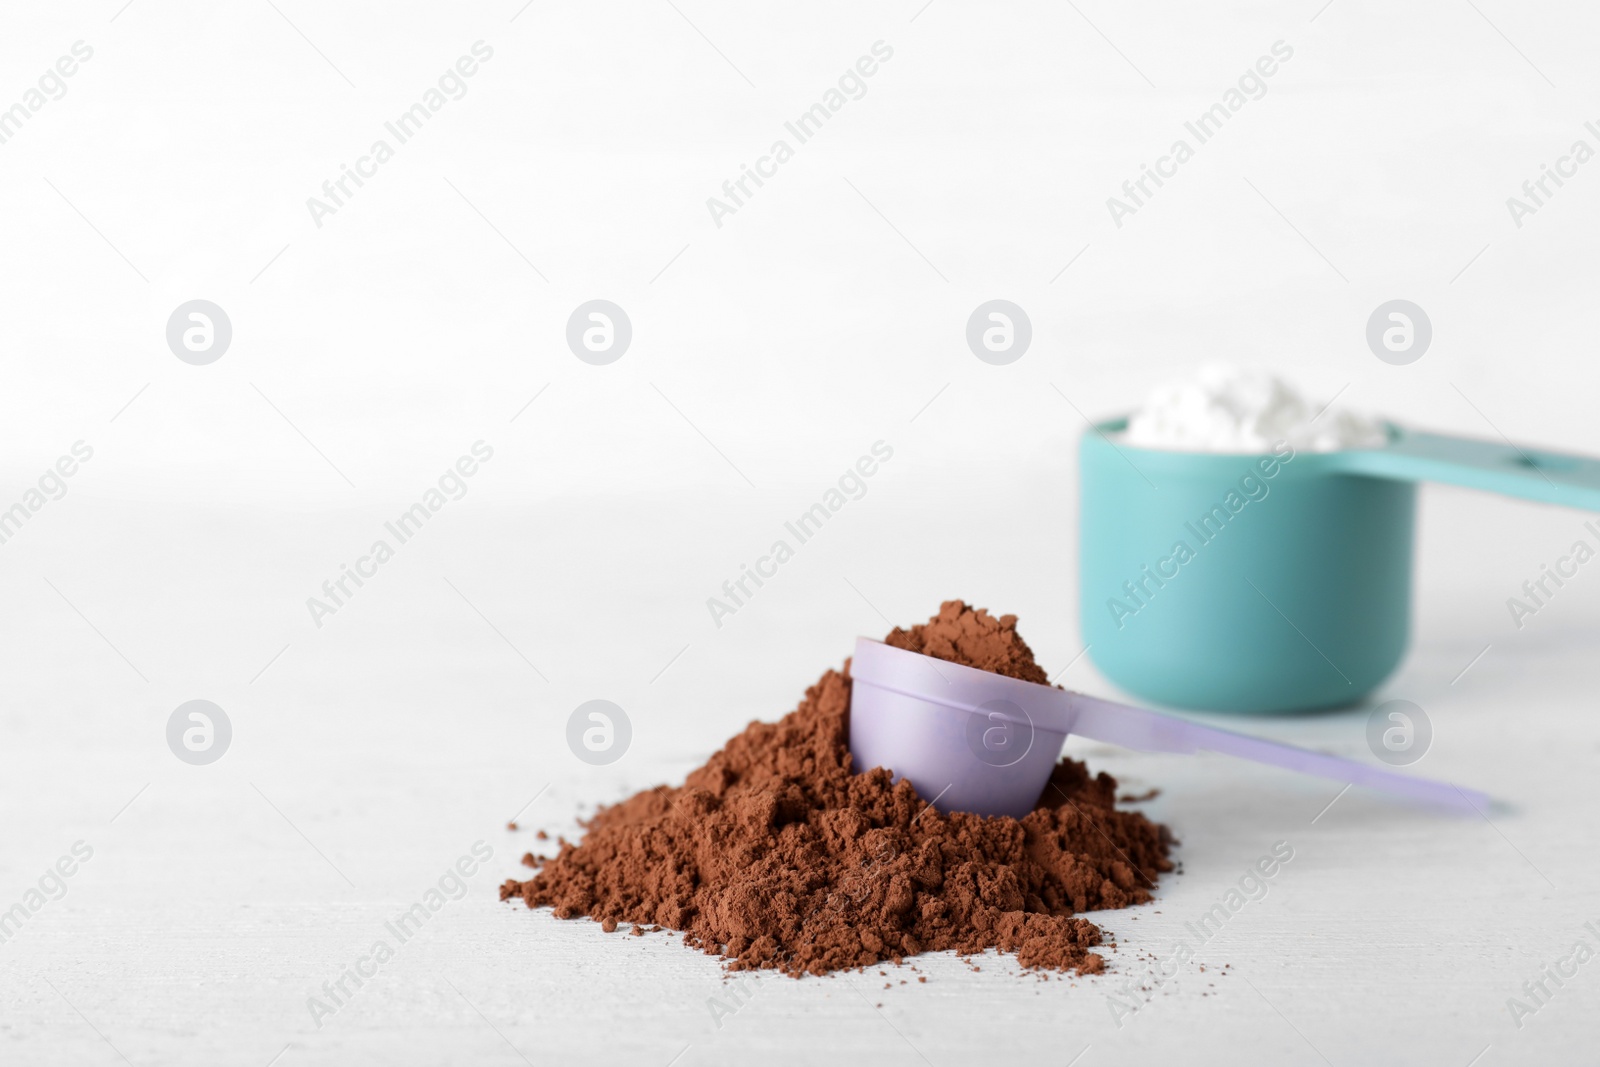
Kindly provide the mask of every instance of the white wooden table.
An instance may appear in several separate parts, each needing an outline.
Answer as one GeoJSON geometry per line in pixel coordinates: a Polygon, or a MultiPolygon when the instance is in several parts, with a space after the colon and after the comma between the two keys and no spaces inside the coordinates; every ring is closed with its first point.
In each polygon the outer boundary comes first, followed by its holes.
{"type": "MultiPolygon", "coordinates": [[[[1580,938],[1600,943],[1582,924],[1599,918],[1593,774],[1600,732],[1592,713],[1599,593],[1580,584],[1519,635],[1499,617],[1521,560],[1484,562],[1500,526],[1529,544],[1562,544],[1574,515],[1442,491],[1427,498],[1417,648],[1383,696],[1406,696],[1430,711],[1437,737],[1418,770],[1485,788],[1514,807],[1487,820],[1432,818],[1353,790],[1329,807],[1338,786],[1211,758],[1150,757],[1091,747],[1078,753],[1134,791],[1162,789],[1145,808],[1180,836],[1182,873],[1165,879],[1153,906],[1094,916],[1119,942],[1108,977],[1044,981],[991,954],[976,973],[949,955],[916,960],[924,985],[904,968],[804,980],[723,976],[717,963],[664,934],[635,938],[496,901],[536,828],[568,833],[581,806],[681,776],[750,715],[783,712],[822,666],[880,623],[819,552],[804,576],[773,592],[773,613],[718,632],[654,585],[607,587],[524,567],[528,552],[557,552],[577,508],[530,535],[526,516],[501,512],[463,516],[320,632],[297,614],[315,553],[258,518],[185,512],[179,544],[117,541],[108,518],[127,504],[86,501],[60,539],[0,577],[8,604],[0,807],[7,815],[0,888],[8,907],[80,839],[94,854],[0,948],[0,1058],[9,1063],[413,1063],[822,1061],[869,1053],[887,1062],[953,1064],[995,1054],[1079,1065],[1186,1055],[1190,1062],[1572,1063],[1586,1055],[1600,998],[1600,964],[1589,963],[1518,1029],[1505,1003],[1580,938]],[[635,749],[613,768],[587,768],[566,751],[561,734],[570,708],[600,694],[631,709],[635,749]],[[1151,982],[1160,958],[1278,841],[1294,856],[1170,981],[1151,982]],[[162,730],[172,707],[199,695],[228,708],[235,738],[222,761],[191,768],[167,751],[162,730]],[[494,855],[403,943],[388,927],[481,840],[494,855]],[[381,940],[394,955],[337,1004],[325,990],[381,940]],[[227,609],[168,584],[197,568],[207,580],[251,591],[227,609]],[[531,607],[531,596],[578,605],[564,623],[531,607]],[[117,543],[151,562],[142,578],[128,578],[117,543]]],[[[1364,758],[1365,709],[1254,723],[1261,733],[1364,758]]],[[[1073,642],[1070,602],[1023,618],[1046,662],[1065,663],[1073,642]]],[[[912,566],[872,588],[896,615],[926,610],[908,603],[928,568],[912,566]]],[[[1107,693],[1085,663],[1067,680],[1107,693]]],[[[600,560],[619,533],[597,533],[600,560]]]]}

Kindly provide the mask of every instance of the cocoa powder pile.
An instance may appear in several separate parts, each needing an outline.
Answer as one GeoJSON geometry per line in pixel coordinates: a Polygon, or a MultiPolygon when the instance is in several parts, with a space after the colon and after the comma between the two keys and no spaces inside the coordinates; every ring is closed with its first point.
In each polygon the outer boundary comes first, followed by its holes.
{"type": "MultiPolygon", "coordinates": [[[[795,976],[855,968],[941,949],[972,955],[993,947],[1014,954],[1024,967],[1094,973],[1104,970],[1101,929],[1080,914],[1147,902],[1159,874],[1172,870],[1168,828],[1115,807],[1116,780],[1062,759],[1034,810],[1021,820],[939,812],[882,767],[855,773],[848,748],[850,681],[847,671],[827,670],[796,710],[775,723],[753,722],[678,787],[658,786],[602,810],[588,822],[582,843],[562,842],[557,856],[524,862],[543,865],[528,881],[506,880],[499,897],[552,908],[558,918],[592,917],[610,931],[620,924],[655,925],[683,932],[686,943],[726,958],[731,969],[773,968],[795,976]]],[[[1033,682],[1048,681],[1009,615],[998,617],[950,600],[929,623],[888,634],[887,644],[1033,682]]]]}

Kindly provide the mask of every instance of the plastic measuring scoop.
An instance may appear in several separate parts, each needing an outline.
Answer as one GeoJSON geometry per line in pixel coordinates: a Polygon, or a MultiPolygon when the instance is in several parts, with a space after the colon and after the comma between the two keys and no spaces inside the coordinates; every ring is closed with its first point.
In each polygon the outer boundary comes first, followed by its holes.
{"type": "MultiPolygon", "coordinates": [[[[1350,705],[1374,690],[1399,665],[1409,637],[1417,482],[1440,482],[1579,510],[1600,511],[1600,459],[1496,442],[1390,428],[1386,446],[1328,452],[1283,450],[1260,455],[1183,452],[1129,446],[1121,437],[1126,419],[1103,422],[1083,435],[1080,450],[1079,590],[1081,634],[1099,671],[1123,689],[1151,702],[1215,711],[1276,712],[1350,705]]],[[[1600,518],[1585,526],[1576,520],[1572,535],[1600,549],[1600,518]]],[[[1468,528],[1455,535],[1463,541],[1483,535],[1468,528]]]]}
{"type": "Polygon", "coordinates": [[[1487,809],[1491,800],[1482,793],[1362,764],[1048,686],[1023,681],[896,648],[868,638],[857,638],[851,670],[850,748],[858,771],[881,766],[908,780],[941,810],[1021,817],[1037,805],[1068,733],[1144,752],[1190,753],[1212,751],[1349,784],[1373,787],[1416,802],[1463,811],[1487,809]]]}

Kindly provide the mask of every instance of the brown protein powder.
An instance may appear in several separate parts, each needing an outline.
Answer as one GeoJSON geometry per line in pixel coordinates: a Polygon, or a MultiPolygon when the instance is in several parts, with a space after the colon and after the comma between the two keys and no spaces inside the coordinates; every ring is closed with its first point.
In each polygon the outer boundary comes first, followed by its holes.
{"type": "MultiPolygon", "coordinates": [[[[1168,828],[1115,806],[1116,781],[1104,773],[1091,777],[1084,764],[1063,758],[1034,810],[1022,819],[941,813],[881,767],[855,773],[848,748],[850,679],[846,672],[827,670],[796,710],[775,723],[753,722],[678,787],[658,786],[601,810],[588,822],[582,843],[565,842],[528,881],[506,880],[499,897],[552,908],[558,918],[592,917],[609,932],[621,925],[656,925],[683,932],[685,943],[728,959],[730,970],[773,968],[795,976],[866,966],[934,950],[973,954],[992,948],[1015,954],[1024,967],[1096,973],[1104,969],[1101,929],[1079,914],[1148,902],[1159,874],[1172,870],[1168,828]]],[[[1009,615],[998,618],[950,600],[929,623],[887,635],[891,645],[1029,681],[1048,682],[1009,615]]]]}

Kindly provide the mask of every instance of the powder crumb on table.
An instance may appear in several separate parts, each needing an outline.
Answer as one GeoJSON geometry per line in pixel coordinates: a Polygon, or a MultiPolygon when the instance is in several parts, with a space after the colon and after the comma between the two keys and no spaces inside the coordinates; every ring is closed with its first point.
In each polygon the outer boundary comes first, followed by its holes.
{"type": "MultiPolygon", "coordinates": [[[[559,852],[525,881],[507,880],[500,889],[501,900],[520,899],[530,908],[550,907],[558,918],[604,915],[613,930],[617,921],[683,931],[685,944],[726,959],[729,970],[776,969],[795,977],[894,962],[931,950],[977,955],[992,948],[1015,955],[1022,967],[1100,973],[1106,934],[1082,913],[1148,903],[1158,877],[1173,870],[1171,832],[1143,815],[1116,808],[1116,780],[1069,758],[1058,763],[1035,809],[1020,820],[939,812],[882,767],[856,773],[849,754],[849,662],[842,671],[826,670],[796,710],[776,722],[753,722],[677,787],[657,786],[595,813],[578,845],[558,837],[559,852]]],[[[1016,620],[950,601],[926,624],[888,634],[889,645],[1040,684],[1049,680],[1016,630],[1016,620]]]]}

